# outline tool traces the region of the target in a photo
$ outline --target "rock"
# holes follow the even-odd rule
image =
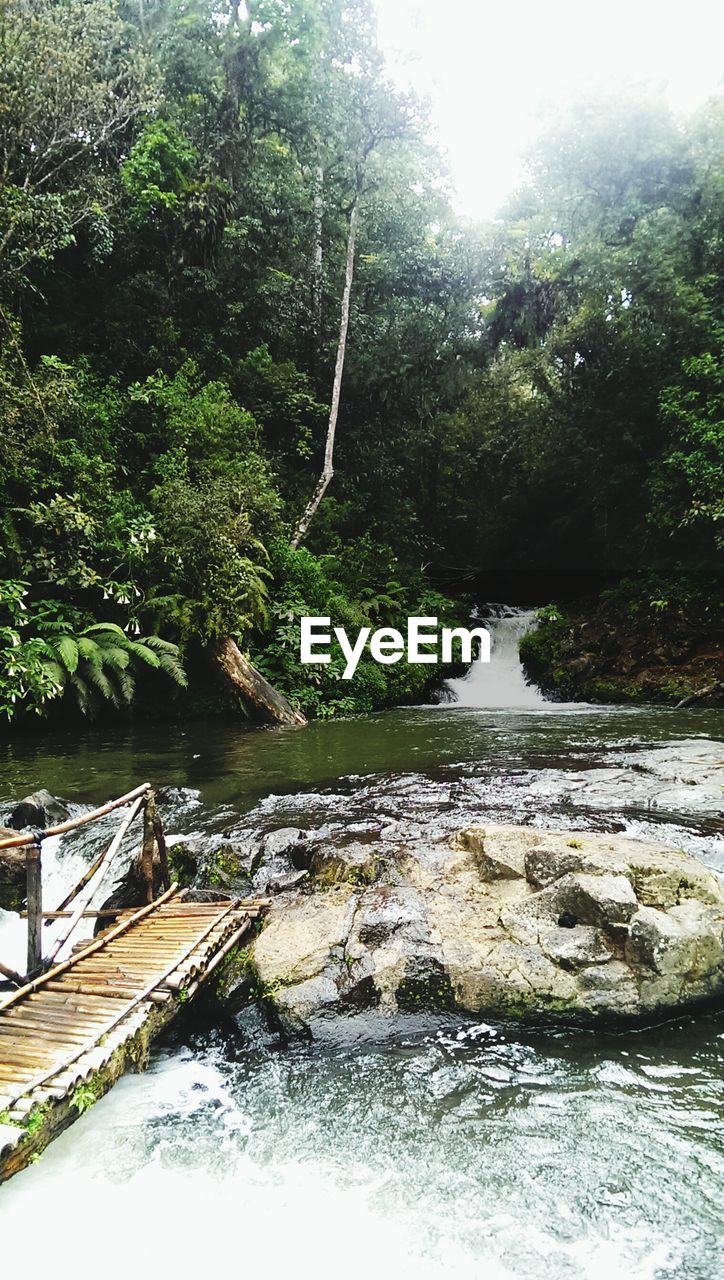
[[[282,828],[267,834],[262,840],[258,861],[255,865],[253,876],[253,888],[256,893],[278,892],[293,885],[298,882],[293,878],[297,872],[307,872],[311,854],[307,840],[307,833],[297,828]]]
[[[26,857],[24,848],[9,847],[0,851],[0,909],[17,912],[22,909],[26,896]],[[9,838],[17,835],[17,831],[0,826],[0,839]]]
[[[582,870],[584,864],[582,852],[572,848],[563,852],[553,849],[537,846],[525,853],[524,868],[526,879],[536,888],[546,887],[568,873]]]
[[[503,829],[468,828],[460,832],[455,840],[456,847],[471,851],[483,879],[491,881],[497,879],[516,879],[525,875],[525,842],[520,836],[513,838]],[[535,839],[535,833],[530,833],[531,839]]]
[[[724,941],[719,914],[709,906],[690,901],[665,912],[648,907],[641,907],[632,920],[626,952],[629,963],[647,965],[661,975],[682,975],[689,983],[698,981],[714,968],[724,966]]]
[[[41,789],[20,801],[13,809],[8,820],[8,825],[16,830],[31,829],[37,828],[43,830],[66,821],[69,817],[69,811],[62,801],[54,797],[45,789]]]
[[[171,879],[183,887],[227,890],[246,894],[251,891],[252,877],[260,862],[261,854],[259,843],[252,840],[220,841],[215,837],[192,836],[168,843],[167,854]]]
[[[628,858],[632,883],[639,901],[644,904],[666,910],[688,899],[694,899],[715,905],[721,902],[722,890],[720,881],[711,871],[680,849],[662,848],[655,860],[647,859],[645,847],[632,840],[623,841]]]
[[[199,789],[168,784],[155,787],[155,796],[157,804],[163,807],[184,808],[189,808],[200,804],[200,793]]]
[[[540,941],[545,954],[555,963],[568,970],[576,970],[588,965],[596,965],[610,960],[613,954],[606,942],[603,933],[594,927],[583,925],[570,928],[559,924],[558,927],[547,932]]]
[[[349,941],[350,954],[355,954],[355,948],[374,950],[388,944],[398,933],[411,931],[418,939],[430,936],[425,919],[424,905],[419,893],[409,886],[398,886],[384,885],[372,892],[365,893],[359,903]]]
[[[182,840],[173,841],[167,845],[167,855],[171,880],[183,888],[190,886],[194,883],[198,875],[204,854],[206,843],[202,837],[189,837]]]
[[[379,855],[370,845],[357,841],[353,841],[347,844],[317,846],[311,854],[309,869],[317,885],[329,885],[346,881],[360,885],[372,883],[375,879],[382,860]]]
[[[264,838],[262,846],[262,856],[267,860],[278,858],[283,855],[287,855],[292,858],[300,853],[300,848],[306,841],[306,832],[296,828],[283,828],[271,832]]]
[[[530,884],[537,888],[547,887],[569,873],[630,875],[630,863],[623,851],[627,842],[583,834],[579,836],[567,836],[564,842],[553,833],[538,832],[536,845],[525,854],[525,874]],[[633,846],[637,842],[629,841]]]
[[[254,944],[252,960],[267,1001],[286,1030],[314,1034],[323,1021],[365,1008],[386,1015],[454,1008],[477,1016],[546,1019],[579,1024],[641,1019],[724,999],[724,892],[716,877],[683,851],[623,837],[488,826],[462,831],[447,849],[439,845],[384,863],[381,878],[371,885],[343,883],[285,895],[271,910],[264,930]]]
[[[569,671],[575,674],[581,674],[589,671],[596,662],[596,655],[590,652],[585,652],[578,657],[569,661],[568,666]]]
[[[285,892],[296,887],[302,882],[308,879],[309,873],[305,870],[300,870],[290,872],[270,878],[267,883],[267,892],[277,894]]]
[[[251,890],[253,876],[261,864],[262,850],[257,840],[236,840],[208,844],[202,859],[199,875],[201,883],[207,888],[221,887],[247,893]]]
[[[559,916],[564,912],[570,912],[581,924],[612,926],[628,923],[638,907],[637,899],[629,880],[623,875],[598,875],[572,872],[565,875],[548,890],[542,891],[540,897],[550,893],[554,911]]]

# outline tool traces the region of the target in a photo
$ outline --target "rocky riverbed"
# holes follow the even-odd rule
[[[303,830],[291,828],[271,832],[259,843],[176,844],[170,852],[178,874],[190,872],[195,884],[274,894],[274,903],[264,928],[250,950],[251,990],[261,996],[269,1014],[285,1033],[322,1036],[337,1019],[369,1010],[384,1015],[453,1011],[482,1016],[578,1023],[632,1021],[679,1011],[724,997],[724,893],[719,878],[685,851],[651,841],[573,831],[543,831],[520,826],[487,824],[462,830],[441,840],[391,847],[350,837],[331,844],[308,838]]]

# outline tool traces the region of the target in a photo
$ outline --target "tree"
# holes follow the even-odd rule
[[[128,142],[130,125],[158,101],[158,85],[150,63],[135,41],[133,29],[120,16],[113,0],[58,0],[50,5],[39,0],[0,0],[0,221],[4,228],[0,240],[0,277],[5,291],[22,287],[35,263],[46,263],[72,243],[81,224],[95,224],[100,235],[113,195],[114,161]]]
[[[334,453],[342,384],[345,363],[357,240],[361,204],[368,190],[374,190],[376,178],[369,162],[378,148],[405,138],[411,131],[413,119],[409,103],[393,95],[389,86],[362,80],[353,90],[350,103],[353,132],[348,145],[352,156],[351,175],[352,194],[347,213],[348,218],[344,275],[334,373],[322,468],[314,491],[297,525],[291,541],[292,548],[297,549],[305,537],[334,475]]]

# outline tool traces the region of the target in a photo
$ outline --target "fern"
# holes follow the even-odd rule
[[[67,632],[60,634],[49,631],[48,638],[40,637],[30,643],[34,645],[48,687],[45,702],[64,695],[73,697],[82,713],[91,715],[99,701],[106,701],[118,709],[131,704],[135,693],[135,670],[142,665],[158,670],[182,687],[186,686],[186,677],[177,646],[156,636],[132,638],[114,623],[96,623],[77,635]]]
[[[53,647],[56,651],[63,666],[69,674],[74,674],[78,667],[79,655],[78,645],[76,640],[72,635],[60,635],[53,643]]]

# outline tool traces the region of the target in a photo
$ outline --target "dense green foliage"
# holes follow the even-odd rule
[[[649,572],[623,578],[596,598],[585,598],[539,610],[537,627],[524,636],[520,647],[523,664],[530,677],[553,698],[621,703],[626,701],[720,705],[724,691],[721,662],[721,640],[724,629],[724,601],[712,588],[710,574],[668,566],[665,573]]]
[[[71,687],[84,707],[97,695],[125,703],[138,662],[178,675],[176,645],[196,677],[210,642],[232,634],[272,680],[308,712],[328,715],[421,695],[420,668],[362,666],[349,686],[339,684],[339,667],[299,667],[296,618],[320,610],[348,628],[430,612],[450,618],[452,605],[434,592],[498,566],[614,573],[679,563],[710,570],[720,549],[723,481],[721,368],[722,112],[713,104],[688,122],[676,121],[656,96],[580,103],[569,118],[552,121],[530,162],[529,181],[491,227],[465,228],[451,211],[443,162],[429,144],[424,110],[388,85],[376,46],[370,0],[145,0],[140,6],[120,0],[0,0],[0,522],[3,532],[0,667],[2,710],[39,709]],[[319,473],[335,358],[349,209],[360,200],[360,221],[334,480],[303,549],[292,554],[287,543]]]
[[[376,545],[368,536],[336,547],[336,552],[315,557],[304,547],[295,551],[279,540],[272,548],[273,580],[270,637],[257,663],[270,682],[285,688],[295,705],[309,715],[324,716],[371,710],[376,707],[421,699],[430,680],[431,666],[401,663],[381,667],[365,653],[352,680],[342,681],[345,660],[338,644],[334,640],[329,665],[303,665],[299,660],[299,619],[303,616],[330,616],[335,625],[345,627],[352,638],[362,628],[394,627],[405,635],[408,616],[438,617],[440,626],[461,625],[461,609],[428,585],[423,574],[409,569],[401,576],[398,559],[385,545]]]

